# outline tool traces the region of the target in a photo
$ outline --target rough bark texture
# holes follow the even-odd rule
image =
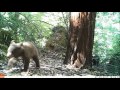
[[[70,63],[73,67],[80,68],[84,66],[84,68],[87,68],[92,66],[92,51],[93,45],[94,35],[95,21],[96,13],[94,12],[72,12],[71,15],[70,21],[70,25],[68,37],[69,38],[68,41],[67,50],[65,59],[63,63],[66,64],[67,64],[70,59]]]

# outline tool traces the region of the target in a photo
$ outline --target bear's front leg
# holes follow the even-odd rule
[[[20,70],[26,72],[27,72],[29,65],[30,59],[25,57],[23,59],[24,69]]]
[[[39,58],[36,56],[34,56],[33,59],[35,62],[37,70],[38,69],[40,68]]]

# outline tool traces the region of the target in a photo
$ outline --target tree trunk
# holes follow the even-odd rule
[[[92,52],[94,37],[95,20],[96,14],[95,12],[94,12],[72,12],[71,15],[70,21],[70,25],[68,37],[69,38],[68,41],[67,50],[65,59],[63,63],[66,64],[70,61],[70,63],[73,67],[80,68],[84,66],[86,68],[91,67],[92,65]]]

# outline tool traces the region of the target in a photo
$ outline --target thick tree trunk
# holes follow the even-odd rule
[[[67,64],[70,59],[70,63],[73,67],[80,68],[84,66],[86,68],[91,67],[92,65],[92,51],[93,45],[94,35],[95,21],[96,13],[94,12],[73,12],[71,13],[70,24],[69,36],[68,42],[66,56],[64,62],[64,64]]]

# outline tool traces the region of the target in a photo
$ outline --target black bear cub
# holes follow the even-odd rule
[[[15,43],[14,40],[12,40],[9,47],[8,46],[7,56],[9,60],[8,61],[8,65],[9,67],[14,65],[15,64],[17,59],[19,58],[17,57],[22,57],[23,63],[24,65],[24,69],[21,71],[27,71],[29,66],[30,60],[31,59],[33,59],[34,60],[36,64],[36,68],[39,68],[40,67],[39,62],[39,58],[38,51],[34,44],[30,42],[27,42]]]

